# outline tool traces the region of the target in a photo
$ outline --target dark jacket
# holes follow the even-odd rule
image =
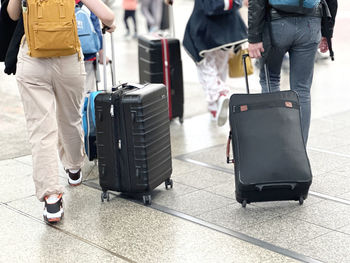
[[[262,42],[262,35],[265,22],[267,18],[268,12],[270,12],[270,7],[268,4],[268,0],[249,0],[248,15],[248,39],[249,43],[255,43]],[[330,22],[326,24],[322,23],[322,36],[331,38],[333,34],[333,30],[335,22],[335,19],[337,11],[337,0],[326,0],[332,17],[331,16]],[[293,14],[289,14],[278,12],[286,16],[291,16]],[[300,16],[298,14],[294,14],[296,16]],[[327,31],[328,28],[328,33]]]
[[[4,61],[8,47],[17,24],[17,22],[12,20],[11,19],[8,14],[7,11],[8,0],[3,0],[2,2],[1,0],[0,21],[0,37],[1,35],[0,42],[0,61]]]
[[[205,15],[203,7],[203,0],[195,0],[194,8],[186,27],[183,43],[185,49],[194,61],[198,63],[203,59],[204,53],[210,51],[239,44],[246,41],[247,37],[247,29],[240,15],[237,7],[233,8],[232,12],[223,15],[209,16]]]
[[[24,34],[23,20],[22,17],[17,21],[12,21],[9,17],[7,12],[7,8],[8,0],[4,0],[1,5],[0,22],[0,36],[1,34],[0,43],[0,61],[5,61],[5,68],[4,72],[10,75],[16,73],[17,56],[19,49],[21,40]]]

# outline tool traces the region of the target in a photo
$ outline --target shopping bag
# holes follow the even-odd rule
[[[242,77],[244,76],[243,57],[244,54],[248,54],[248,49],[239,49],[236,53],[232,52],[230,55],[228,63],[229,64],[228,69],[229,67],[229,77],[232,78]],[[246,61],[247,65],[247,74],[250,75],[254,72],[252,63],[250,57],[247,57]]]

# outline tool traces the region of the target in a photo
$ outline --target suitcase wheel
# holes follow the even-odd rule
[[[173,180],[171,179],[167,179],[165,182],[165,187],[168,191],[168,186],[170,186],[170,188],[173,188]]]
[[[248,201],[244,200],[242,202],[242,207],[245,208],[246,208],[247,202]]]
[[[143,201],[144,205],[151,205],[151,195],[143,195]]]
[[[108,192],[106,191],[105,191],[101,193],[101,200],[103,203],[106,198],[107,202],[109,202],[110,198],[110,196]]]
[[[302,205],[303,205],[304,201],[304,199],[301,195],[299,199],[299,204]]]

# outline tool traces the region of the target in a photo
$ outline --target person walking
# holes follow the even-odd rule
[[[7,7],[7,12],[12,20],[18,20],[23,15],[25,33],[20,46],[18,57],[16,77],[24,109],[32,152],[33,166],[33,177],[35,185],[37,198],[41,201],[45,202],[43,215],[46,222],[59,222],[63,216],[62,196],[65,188],[59,183],[59,168],[57,156],[57,151],[68,176],[69,184],[75,186],[81,184],[81,168],[84,159],[81,108],[85,77],[85,70],[77,34],[74,10],[75,5],[74,1],[63,1],[59,8],[55,9],[55,2],[43,1],[39,7],[36,2],[31,0],[10,0]],[[115,29],[113,12],[99,0],[81,0],[85,5],[101,19],[103,24],[109,27],[110,32]],[[55,27],[63,26],[60,21],[65,18],[69,21],[59,30],[40,30],[45,28],[53,29],[52,25],[56,23]],[[42,19],[40,24],[34,23],[35,19]],[[37,7],[37,12],[27,12],[32,9]],[[50,23],[43,22],[47,15]],[[47,33],[52,34],[53,38],[48,37]],[[32,41],[35,35],[35,42]],[[50,42],[52,38],[54,43]]]
[[[225,82],[228,74],[228,62],[230,50],[235,46],[243,43],[247,41],[247,31],[246,26],[239,12],[240,3],[232,0],[228,1],[195,0],[193,11],[187,23],[183,43],[185,49],[196,64],[200,83],[206,93],[206,100],[208,105],[208,109],[213,119],[217,121],[218,126],[223,126],[227,121],[229,98],[228,96],[230,91]]]
[[[127,31],[125,35],[127,38],[130,34],[130,28],[128,24],[128,19],[131,18],[133,22],[134,30],[133,38],[137,38],[137,27],[136,16],[137,0],[123,0],[124,17],[124,21],[125,25]]]
[[[263,92],[268,92],[263,66],[266,63],[270,77],[271,91],[280,91],[280,75],[283,59],[286,53],[289,53],[290,67],[290,89],[296,91],[299,96],[301,111],[301,120],[304,143],[307,144],[310,124],[311,112],[311,99],[310,92],[313,76],[315,56],[318,48],[318,46],[323,53],[328,51],[328,44],[327,39],[332,38],[335,19],[337,11],[337,0],[318,0],[302,1],[302,3],[311,5],[308,9],[304,8],[298,10],[299,0],[294,0],[294,7],[288,10],[289,7],[281,0],[249,0],[248,7],[248,30],[249,54],[251,58],[260,58],[264,55],[260,70],[260,82]],[[330,21],[324,16],[328,11],[328,7],[331,15]]]
[[[163,6],[163,0],[141,0],[141,10],[146,19],[149,32],[155,32],[159,30],[161,25],[162,20]]]

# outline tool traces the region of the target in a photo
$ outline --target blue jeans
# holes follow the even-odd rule
[[[280,90],[280,75],[283,58],[287,52],[289,53],[290,65],[290,89],[296,92],[299,97],[301,109],[301,121],[303,137],[306,146],[310,126],[311,108],[311,103],[310,92],[313,76],[315,57],[321,37],[321,18],[306,16],[301,17],[287,17],[271,21],[270,27],[271,47],[265,47],[264,41],[264,48],[269,49],[266,61],[270,77],[271,89],[272,92]],[[268,92],[263,64],[261,62],[260,77],[260,82],[263,92]]]

